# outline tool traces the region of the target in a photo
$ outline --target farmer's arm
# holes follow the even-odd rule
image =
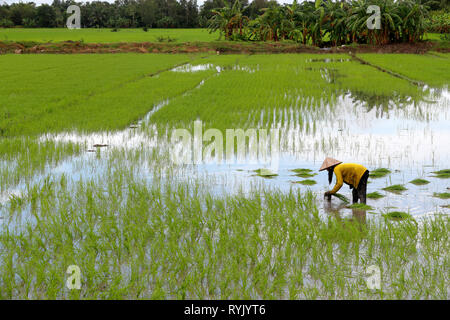
[[[334,172],[336,176],[336,183],[334,187],[330,192],[330,194],[334,194],[342,187],[343,183],[343,179],[341,170],[339,168],[335,168]]]

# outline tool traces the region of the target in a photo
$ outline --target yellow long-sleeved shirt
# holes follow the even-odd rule
[[[360,180],[364,173],[367,169],[363,166],[359,164],[351,163],[342,163],[334,167],[334,172],[336,176],[336,183],[334,187],[331,191],[331,194],[335,194],[342,186],[344,182],[356,188],[357,188]]]

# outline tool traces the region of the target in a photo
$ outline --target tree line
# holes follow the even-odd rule
[[[216,20],[214,11],[233,7],[232,0],[206,0],[200,8],[196,0],[117,0],[113,3],[102,1],[96,1],[81,3],[70,0],[54,0],[51,5],[43,4],[37,6],[34,2],[26,3],[21,2],[10,4],[4,3],[0,5],[0,27],[39,27],[43,28],[64,27],[68,18],[67,9],[72,4],[80,6],[81,11],[81,27],[86,28],[193,28],[211,26],[210,19]],[[256,20],[263,15],[265,20],[269,16],[291,11],[292,5],[282,5],[274,0],[241,0],[239,13],[249,21]],[[448,8],[448,0],[435,0],[429,4],[430,10],[436,10]],[[346,5],[353,2],[344,0],[332,2],[324,0],[321,6],[330,5]],[[298,6],[310,12],[316,3],[309,1],[304,1]],[[422,0],[415,0],[416,3]]]
[[[192,28],[199,27],[199,8],[196,0],[117,0],[113,3],[102,1],[96,1],[81,3],[74,1],[54,0],[51,5],[47,4],[42,4],[38,6],[34,2],[26,3],[17,3],[0,5],[0,27],[10,27],[21,26],[30,28],[35,27],[46,28],[61,27],[65,27],[67,18],[71,15],[66,12],[69,5],[76,5],[80,7],[81,15],[81,27],[86,28],[139,28],[143,27],[152,28]]]
[[[306,1],[299,3],[295,0],[291,5],[278,5],[270,3],[268,7],[261,9],[262,14],[253,19],[245,14],[245,9],[239,0],[235,0],[234,4],[226,3],[224,7],[211,10],[212,15],[209,20],[208,27],[211,33],[219,30],[226,40],[267,41],[291,40],[297,42],[319,46],[326,44],[333,45],[339,45],[355,43],[370,43],[381,45],[390,43],[413,42],[419,41],[430,26],[429,20],[431,8],[436,4],[436,0],[367,0],[331,1],[324,0]],[[369,27],[368,20],[372,23],[376,22],[374,15],[378,16],[379,27]],[[373,6],[378,7],[378,12],[373,11]]]

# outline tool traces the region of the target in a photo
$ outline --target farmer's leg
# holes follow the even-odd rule
[[[360,203],[366,203],[367,182],[368,181],[369,171],[366,171],[362,177],[360,181],[357,189],[358,191],[358,197],[360,201]]]
[[[353,195],[352,199],[353,197],[352,201],[353,199],[352,203],[357,203],[358,201],[358,193],[357,188],[353,188],[352,191],[352,197]]]

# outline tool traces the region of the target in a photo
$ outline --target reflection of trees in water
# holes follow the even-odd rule
[[[410,96],[399,94],[394,93],[393,95],[382,95],[370,94],[366,92],[358,91],[349,91],[348,94],[354,104],[362,106],[366,108],[368,113],[369,112],[375,109],[377,116],[382,117],[384,114],[393,109],[400,109],[405,108],[412,105],[417,106],[422,103],[428,103],[433,102],[426,99],[425,100],[425,96],[428,96],[428,92],[418,92],[417,96]]]

